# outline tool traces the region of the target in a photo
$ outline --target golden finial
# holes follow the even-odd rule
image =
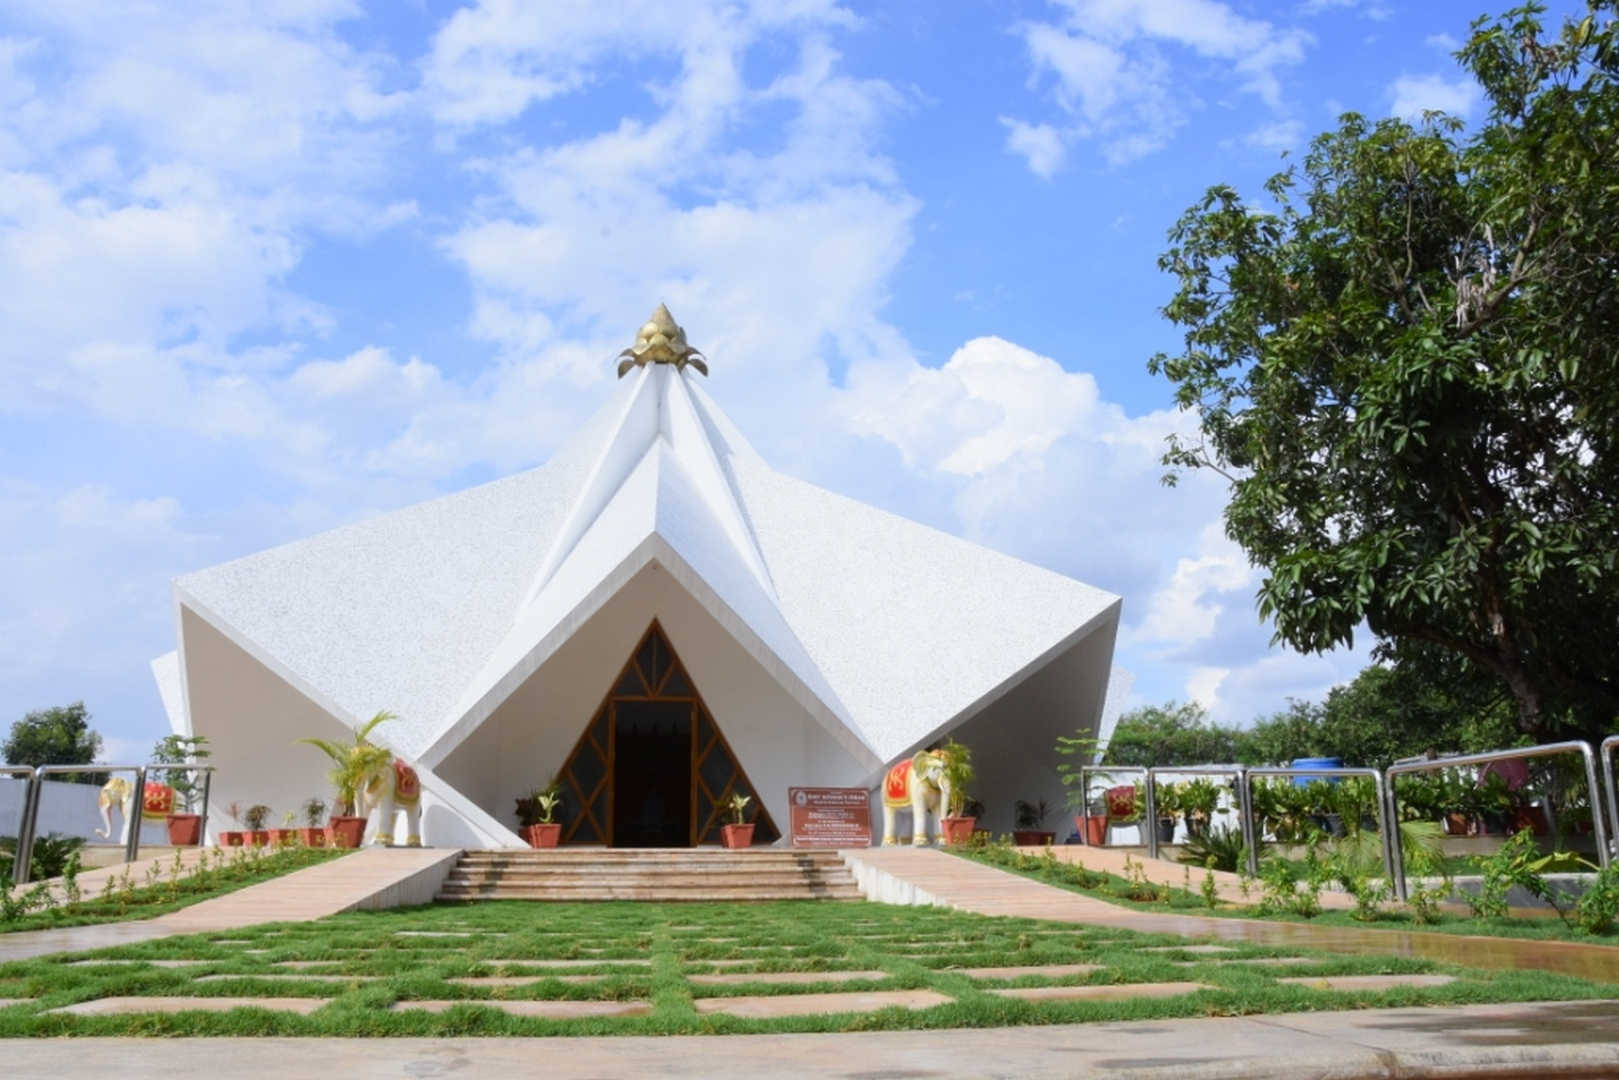
[[[709,373],[702,354],[687,344],[684,330],[675,323],[666,306],[660,303],[648,322],[639,329],[634,345],[619,353],[618,377],[622,377],[633,368],[651,363],[674,364],[679,370],[689,364],[704,375]]]

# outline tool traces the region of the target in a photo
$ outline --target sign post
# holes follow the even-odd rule
[[[790,828],[792,848],[838,848],[869,847],[872,842],[870,792],[863,788],[789,788]]]

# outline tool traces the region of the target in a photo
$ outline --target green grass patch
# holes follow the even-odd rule
[[[1390,900],[1374,919],[1363,920],[1346,910],[1327,910],[1308,918],[1286,911],[1261,911],[1258,904],[1263,886],[1254,881],[1252,904],[1219,902],[1212,908],[1198,892],[1204,871],[1187,866],[1189,888],[1136,881],[1054,858],[1050,860],[992,845],[982,848],[948,848],[952,854],[1066,890],[1140,910],[1197,914],[1215,917],[1301,923],[1327,927],[1490,936],[1538,941],[1563,941],[1595,945],[1619,946],[1619,928],[1607,935],[1594,935],[1564,923],[1551,912],[1528,918],[1478,918],[1465,913],[1457,904],[1445,905],[1432,922],[1422,923],[1408,910]]]
[[[1612,986],[1542,972],[1476,971],[1409,957],[1347,956],[1235,944],[1218,956],[1148,948],[1191,944],[1185,938],[873,903],[669,904],[541,904],[513,901],[343,914],[318,921],[168,938],[82,954],[0,964],[0,996],[34,999],[0,1011],[0,1037],[147,1035],[419,1036],[751,1033],[924,1029],[1262,1013],[1383,1006],[1578,999],[1612,996]],[[932,990],[949,999],[929,1009],[756,1019],[698,1012],[704,999],[858,990]],[[326,1003],[308,1016],[256,1007],[227,1012],[83,1017],[48,1013],[53,1008],[108,996],[310,997]],[[1036,1003],[997,996],[992,990],[1020,986],[1128,984],[1185,981],[1207,987],[1175,998]],[[511,1016],[488,1006],[498,1000],[630,1001],[651,1003],[646,1015],[559,1020]],[[1278,982],[1293,975],[1436,973],[1458,976],[1449,986],[1334,992]],[[829,977],[799,984],[695,982],[693,974],[813,972]],[[1027,973],[1001,978],[972,978],[962,968],[1096,964],[1080,974]],[[534,975],[534,982],[513,986],[468,985],[451,980],[480,975]],[[457,1007],[439,1014],[390,1010],[395,1001],[455,1000]],[[1304,956],[1304,964],[1266,967],[1240,961],[1280,955]],[[80,966],[71,962],[88,958],[144,961],[127,965]],[[835,978],[838,971],[877,972],[855,982]],[[201,961],[185,968],[152,965],[155,960]],[[313,974],[357,976],[350,982],[317,981]],[[563,981],[574,974],[600,976],[588,982]],[[288,961],[320,964],[309,968],[283,966]]]
[[[156,872],[138,878],[128,872],[108,880],[107,887],[93,893],[87,891],[79,901],[24,910],[24,891],[8,893],[0,922],[0,933],[61,928],[151,918],[346,855],[346,850],[295,846],[276,849],[244,848],[209,849],[201,864],[182,866],[179,860],[156,867]]]

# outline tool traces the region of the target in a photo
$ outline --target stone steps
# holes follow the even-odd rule
[[[815,899],[857,900],[862,898],[851,872],[835,853],[782,850],[732,851],[721,849],[617,849],[564,848],[539,850],[464,851],[438,893],[439,901],[514,899],[545,901],[595,901],[602,900],[750,902]]]

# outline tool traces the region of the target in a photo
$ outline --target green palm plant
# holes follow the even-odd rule
[[[395,714],[385,710],[377,713],[357,730],[353,745],[312,737],[299,738],[298,742],[314,746],[324,752],[333,764],[327,776],[336,789],[336,811],[341,816],[353,816],[360,790],[370,776],[391,763],[393,755],[391,751],[368,741],[368,737],[378,725],[395,718]]]

